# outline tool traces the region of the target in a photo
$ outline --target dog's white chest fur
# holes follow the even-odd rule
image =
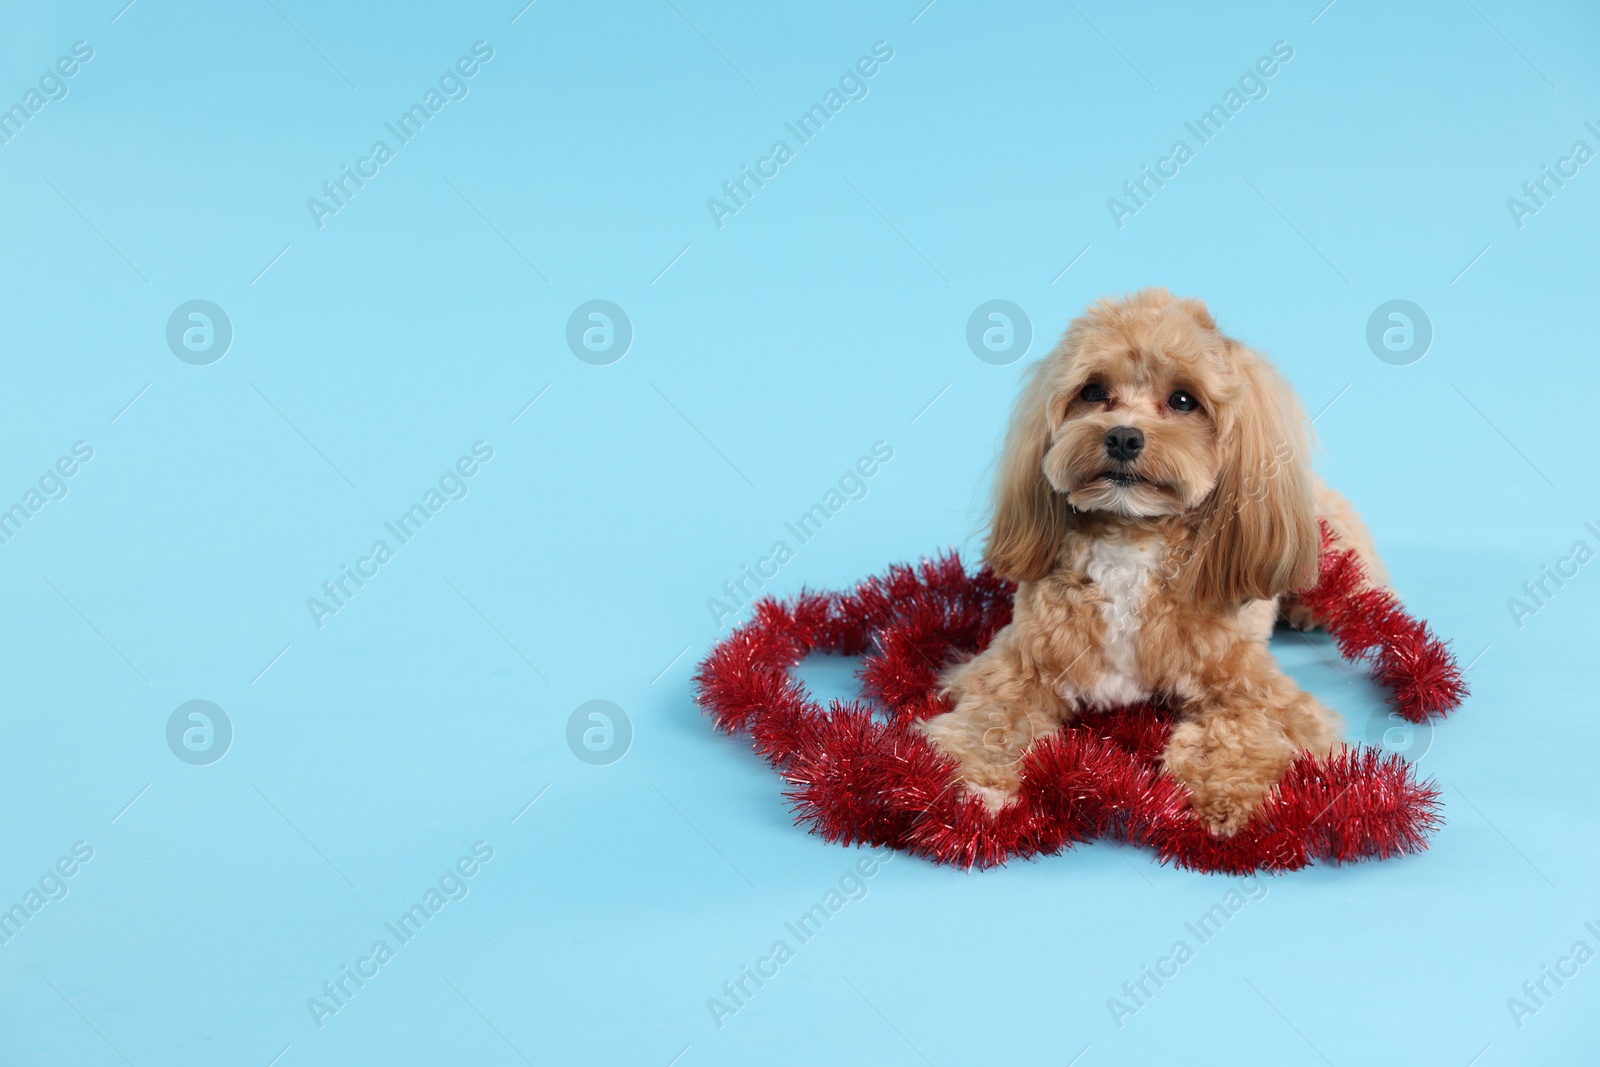
[[[1139,612],[1148,590],[1151,574],[1162,556],[1157,543],[1136,544],[1123,539],[1096,539],[1090,549],[1085,571],[1105,601],[1100,607],[1105,629],[1101,655],[1104,667],[1098,678],[1085,689],[1064,681],[1061,694],[1069,703],[1086,710],[1107,710],[1148,699],[1152,695],[1139,674],[1135,647],[1140,625]]]

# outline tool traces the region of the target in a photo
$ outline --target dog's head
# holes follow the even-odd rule
[[[1017,580],[1035,580],[1048,573],[1064,538],[1082,512],[1134,520],[1180,515],[1194,521],[1194,540],[1178,571],[1192,597],[1210,605],[1267,598],[1307,585],[1315,578],[1318,542],[1304,421],[1293,395],[1265,359],[1222,334],[1202,302],[1149,288],[1124,299],[1100,301],[1073,322],[1055,349],[1031,369],[1009,429],[996,486],[996,506],[985,556],[999,574]]]

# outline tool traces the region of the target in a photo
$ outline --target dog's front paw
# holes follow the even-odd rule
[[[1281,610],[1282,617],[1293,628],[1302,632],[1317,629],[1322,625],[1321,621],[1310,608],[1297,599],[1291,599],[1284,603]]]
[[[1214,837],[1230,838],[1246,825],[1260,808],[1260,801],[1252,802],[1233,796],[1210,797],[1203,801],[1197,798],[1191,800],[1191,806],[1196,816]]]
[[[962,703],[955,710],[923,721],[916,726],[941,755],[953,762],[958,796],[975,796],[982,800],[987,811],[994,814],[1016,799],[1021,786],[1020,768],[1022,751],[1034,736],[1033,722],[1023,715],[1020,724],[992,705]]]

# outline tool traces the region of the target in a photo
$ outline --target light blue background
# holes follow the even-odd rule
[[[1592,439],[1598,172],[1592,162],[1519,230],[1505,202],[1600,120],[1592,7],[1498,1],[1147,6],[879,2],[773,9],[694,0],[376,5],[66,1],[0,7],[0,102],[10,104],[79,39],[95,56],[0,152],[5,211],[0,502],[9,507],[80,439],[95,456],[0,552],[6,680],[0,905],[21,897],[78,840],[95,855],[0,952],[0,1061],[8,1064],[731,1063],[1596,1063],[1600,963],[1590,963],[1519,1029],[1505,1003],[1600,922],[1595,841],[1593,629],[1600,579],[1583,569],[1519,630],[1505,603],[1600,520]],[[690,673],[721,634],[706,605],[880,439],[895,456],[770,585],[831,587],[950,544],[976,554],[990,467],[1021,367],[982,363],[963,340],[971,310],[998,297],[1027,309],[1037,357],[1089,299],[1153,283],[1206,298],[1226,330],[1273,355],[1318,421],[1321,471],[1368,515],[1403,597],[1470,661],[1471,700],[1436,731],[1418,769],[1441,784],[1446,823],[1425,855],[1279,877],[1119,1030],[1106,1006],[1233,885],[1103,844],[975,875],[897,857],[720,1030],[706,1006],[859,858],[792,827],[777,779],[738,741],[714,735],[691,701]],[[494,461],[321,630],[304,603],[480,439]],[[321,230],[304,203],[481,39],[495,58]],[[306,1003],[479,839],[495,858],[321,1030]],[[721,230],[705,204],[879,40],[895,58]],[[1121,230],[1105,204],[1281,39],[1295,58]],[[1382,695],[1329,649],[1289,635],[1274,644],[1286,666],[1364,736]],[[172,309],[195,298],[225,307],[237,334],[225,359],[201,368],[175,359],[163,336]],[[581,363],[563,340],[571,310],[596,297],[624,306],[637,336],[614,366]],[[1425,359],[1392,367],[1365,345],[1368,314],[1394,297],[1421,304],[1436,330]],[[225,759],[197,768],[167,749],[167,716],[191,698],[219,703],[236,731]],[[567,748],[567,716],[596,697],[625,708],[636,736],[621,762],[591,767]],[[807,667],[828,692],[848,688],[839,664]]]

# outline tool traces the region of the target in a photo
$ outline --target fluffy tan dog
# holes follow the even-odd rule
[[[1317,482],[1309,466],[1307,423],[1292,393],[1263,357],[1221,333],[1203,303],[1149,288],[1121,300],[1102,300],[1073,322],[1056,348],[1031,369],[1005,440],[985,558],[999,574],[1018,582],[1013,620],[983,653],[949,670],[943,682],[954,708],[920,727],[958,766],[963,785],[997,810],[1015,796],[1026,746],[1074,716],[1150,700],[1163,701],[1180,715],[1163,756],[1166,769],[1189,787],[1195,812],[1217,835],[1231,835],[1247,822],[1298,751],[1326,753],[1340,743],[1340,719],[1284,676],[1265,645],[1279,609],[1297,626],[1317,622],[1291,598],[1316,580],[1319,512],[1361,557],[1373,582],[1386,581],[1364,524],[1349,503]]]

